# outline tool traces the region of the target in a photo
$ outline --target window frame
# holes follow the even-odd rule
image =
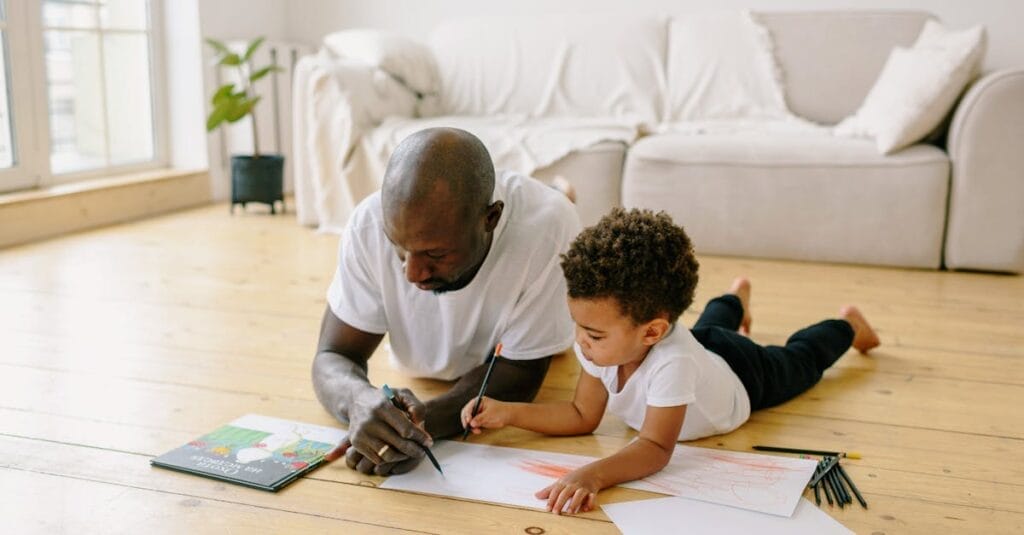
[[[167,125],[166,88],[162,0],[149,0],[147,37],[149,44],[149,69],[152,117],[153,157],[150,161],[125,164],[107,165],[99,168],[56,174],[52,172],[50,158],[51,141],[48,90],[48,81],[46,75],[44,32],[42,21],[43,2],[39,0],[6,0],[7,19],[10,99],[14,124],[12,145],[15,149],[15,167],[0,170],[0,193],[22,189],[48,187],[101,177],[132,173],[167,167],[169,154]],[[102,48],[104,30],[98,29],[96,33]]]

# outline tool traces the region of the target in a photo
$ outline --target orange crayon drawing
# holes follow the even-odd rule
[[[526,460],[519,463],[519,468],[525,471],[539,475],[557,479],[571,472],[574,468],[555,464],[547,462],[534,460]]]

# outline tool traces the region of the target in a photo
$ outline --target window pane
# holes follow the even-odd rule
[[[91,32],[51,30],[44,32],[46,71],[49,85],[48,89],[51,137],[51,169],[55,174],[106,166],[106,158],[101,73],[99,57],[100,48],[97,34]]]
[[[97,7],[83,2],[64,2],[53,0],[46,0],[43,5],[43,26],[49,27],[93,29],[97,27],[98,17]]]
[[[147,28],[147,0],[102,0],[99,13],[101,24],[103,28],[143,30]]]
[[[12,131],[12,119],[10,114],[8,77],[7,62],[6,32],[0,30],[0,168],[9,168],[15,163]],[[0,3],[0,9],[2,9],[2,3]]]
[[[104,64],[106,72],[106,86],[108,109],[108,124],[111,164],[119,164],[149,160],[153,158],[153,132],[150,87],[150,77],[147,35],[140,33],[104,34]]]

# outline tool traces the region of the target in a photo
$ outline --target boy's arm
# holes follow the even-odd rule
[[[479,433],[481,428],[499,428],[509,425],[549,435],[574,435],[590,433],[598,426],[603,416],[608,397],[607,391],[599,379],[582,371],[579,377],[573,401],[537,403],[504,403],[485,397],[482,401],[475,417],[470,420],[470,415],[475,404],[475,399],[464,405],[462,419],[464,425],[468,424],[474,433]]]
[[[548,510],[558,513],[564,511],[572,513],[593,508],[597,491],[625,482],[645,477],[662,469],[669,462],[685,418],[686,405],[672,407],[647,407],[643,425],[638,438],[617,453],[589,464],[562,477],[556,482],[537,493],[537,498],[548,499]]]

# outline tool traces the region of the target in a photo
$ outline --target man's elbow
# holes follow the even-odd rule
[[[538,359],[528,360],[517,360],[503,359],[510,372],[509,377],[515,386],[506,393],[502,401],[531,402],[535,399],[540,390],[550,366],[551,356]]]

